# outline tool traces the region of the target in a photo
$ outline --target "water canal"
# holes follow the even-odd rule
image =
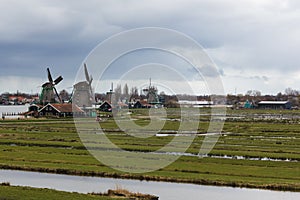
[[[124,188],[134,192],[138,192],[151,194],[159,196],[161,200],[184,200],[182,199],[195,200],[205,199],[214,200],[241,200],[239,199],[248,200],[293,200],[300,199],[300,193],[293,192],[271,191],[267,190],[251,189],[226,187],[206,186],[190,184],[144,181],[120,179],[93,177],[74,176],[43,173],[11,170],[0,170],[0,182],[10,182],[11,185],[20,186],[29,186],[39,188],[49,188],[64,191],[84,193],[95,192],[104,192],[110,189],[116,188],[116,186]]]

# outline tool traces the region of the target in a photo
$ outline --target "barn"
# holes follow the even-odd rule
[[[277,109],[275,110],[282,109],[291,109],[291,107],[292,107],[290,102],[288,101],[260,101],[258,104],[258,108],[261,109]]]
[[[72,117],[74,114],[79,115],[84,115],[84,111],[79,108],[79,107],[75,105],[72,108],[72,104],[63,104],[55,103],[57,104],[51,103],[53,104],[49,103],[39,110],[39,115],[42,116],[46,116],[67,117]]]

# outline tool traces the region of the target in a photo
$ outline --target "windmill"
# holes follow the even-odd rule
[[[48,82],[47,82],[42,85],[42,91],[40,97],[40,103],[44,105],[48,103],[55,103],[55,96],[57,96],[59,100],[60,103],[61,101],[61,99],[55,87],[55,86],[63,80],[62,76],[57,77],[54,81],[53,81],[51,73],[49,68],[47,68],[48,78]]]
[[[150,104],[155,104],[159,103],[159,98],[157,93],[157,89],[156,87],[151,85],[151,77],[150,79],[150,83],[148,88],[144,88],[143,91],[144,94],[147,98],[147,102]]]
[[[91,75],[89,75],[86,64],[84,64],[84,71],[86,80],[76,83],[73,87],[72,102],[76,104],[77,106],[82,107],[88,107],[92,106],[93,100],[93,91],[91,85],[93,79]]]

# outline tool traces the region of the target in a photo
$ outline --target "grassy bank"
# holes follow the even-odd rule
[[[39,200],[43,199],[48,200],[69,199],[76,200],[115,200],[120,198],[114,198],[102,196],[97,195],[87,194],[72,193],[59,191],[48,189],[42,189],[26,187],[8,186],[0,186],[0,199],[3,200]]]
[[[96,193],[82,194],[74,192],[67,192],[59,191],[51,189],[26,187],[16,186],[12,186],[8,183],[2,183],[0,186],[0,200],[42,200],[40,199],[49,200],[67,199],[78,200],[121,200],[119,199],[126,200],[158,200],[158,197],[153,195],[131,192],[121,188],[111,189],[104,193]]]
[[[69,174],[126,178],[145,180],[184,182],[199,184],[273,189],[278,190],[300,191],[300,120],[296,117],[300,115],[299,111],[261,111],[249,110],[235,111],[229,110],[228,118],[224,126],[223,133],[210,156],[241,156],[246,159],[227,159],[220,157],[208,157],[200,159],[192,156],[183,156],[175,162],[164,168],[154,172],[142,174],[133,174],[117,171],[104,165],[90,155],[81,142],[71,119],[61,121],[57,119],[47,120],[10,120],[0,121],[0,168],[36,171]],[[123,149],[130,151],[140,151],[147,152],[157,150],[172,140],[173,136],[161,137],[151,137],[146,139],[129,137],[120,131],[112,119],[105,119],[99,123],[105,129],[110,140]],[[208,109],[202,110],[201,122],[197,132],[205,133],[209,124]],[[197,155],[205,136],[197,136],[187,152]],[[150,121],[146,116],[145,110],[141,111],[136,110],[133,116],[138,124],[146,124]],[[168,120],[164,127],[165,131],[176,129],[180,122],[176,120]],[[178,110],[172,108],[168,114],[169,119],[179,119]],[[265,158],[277,159],[280,161],[269,161]],[[286,159],[290,159],[294,162],[287,162]]]

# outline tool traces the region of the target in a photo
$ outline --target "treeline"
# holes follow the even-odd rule
[[[262,95],[260,91],[256,90],[249,90],[244,94],[230,94],[226,95],[226,100],[225,104],[232,105],[239,104],[237,103],[248,101],[256,103],[260,101],[290,101],[293,106],[300,106],[300,91],[290,88],[286,88],[283,94],[280,92],[275,95]],[[147,99],[147,93],[140,90],[135,86],[130,88],[126,84],[122,87],[119,83],[113,91],[109,91],[114,93],[116,99],[120,101],[124,101],[129,102],[136,99],[142,100]],[[162,91],[159,92],[156,90],[158,96],[161,102],[165,104],[176,104],[177,100],[198,101],[210,101],[213,99],[211,95],[202,95],[178,94],[174,95],[166,94]],[[9,93],[8,92],[0,94],[0,104],[17,103],[31,103],[38,99],[39,94],[31,94],[19,92],[13,93]],[[108,93],[95,93],[95,102],[102,102],[108,99]],[[59,94],[63,101],[67,101],[71,99],[71,94],[65,90],[60,90]],[[154,89],[156,87],[152,86]]]

